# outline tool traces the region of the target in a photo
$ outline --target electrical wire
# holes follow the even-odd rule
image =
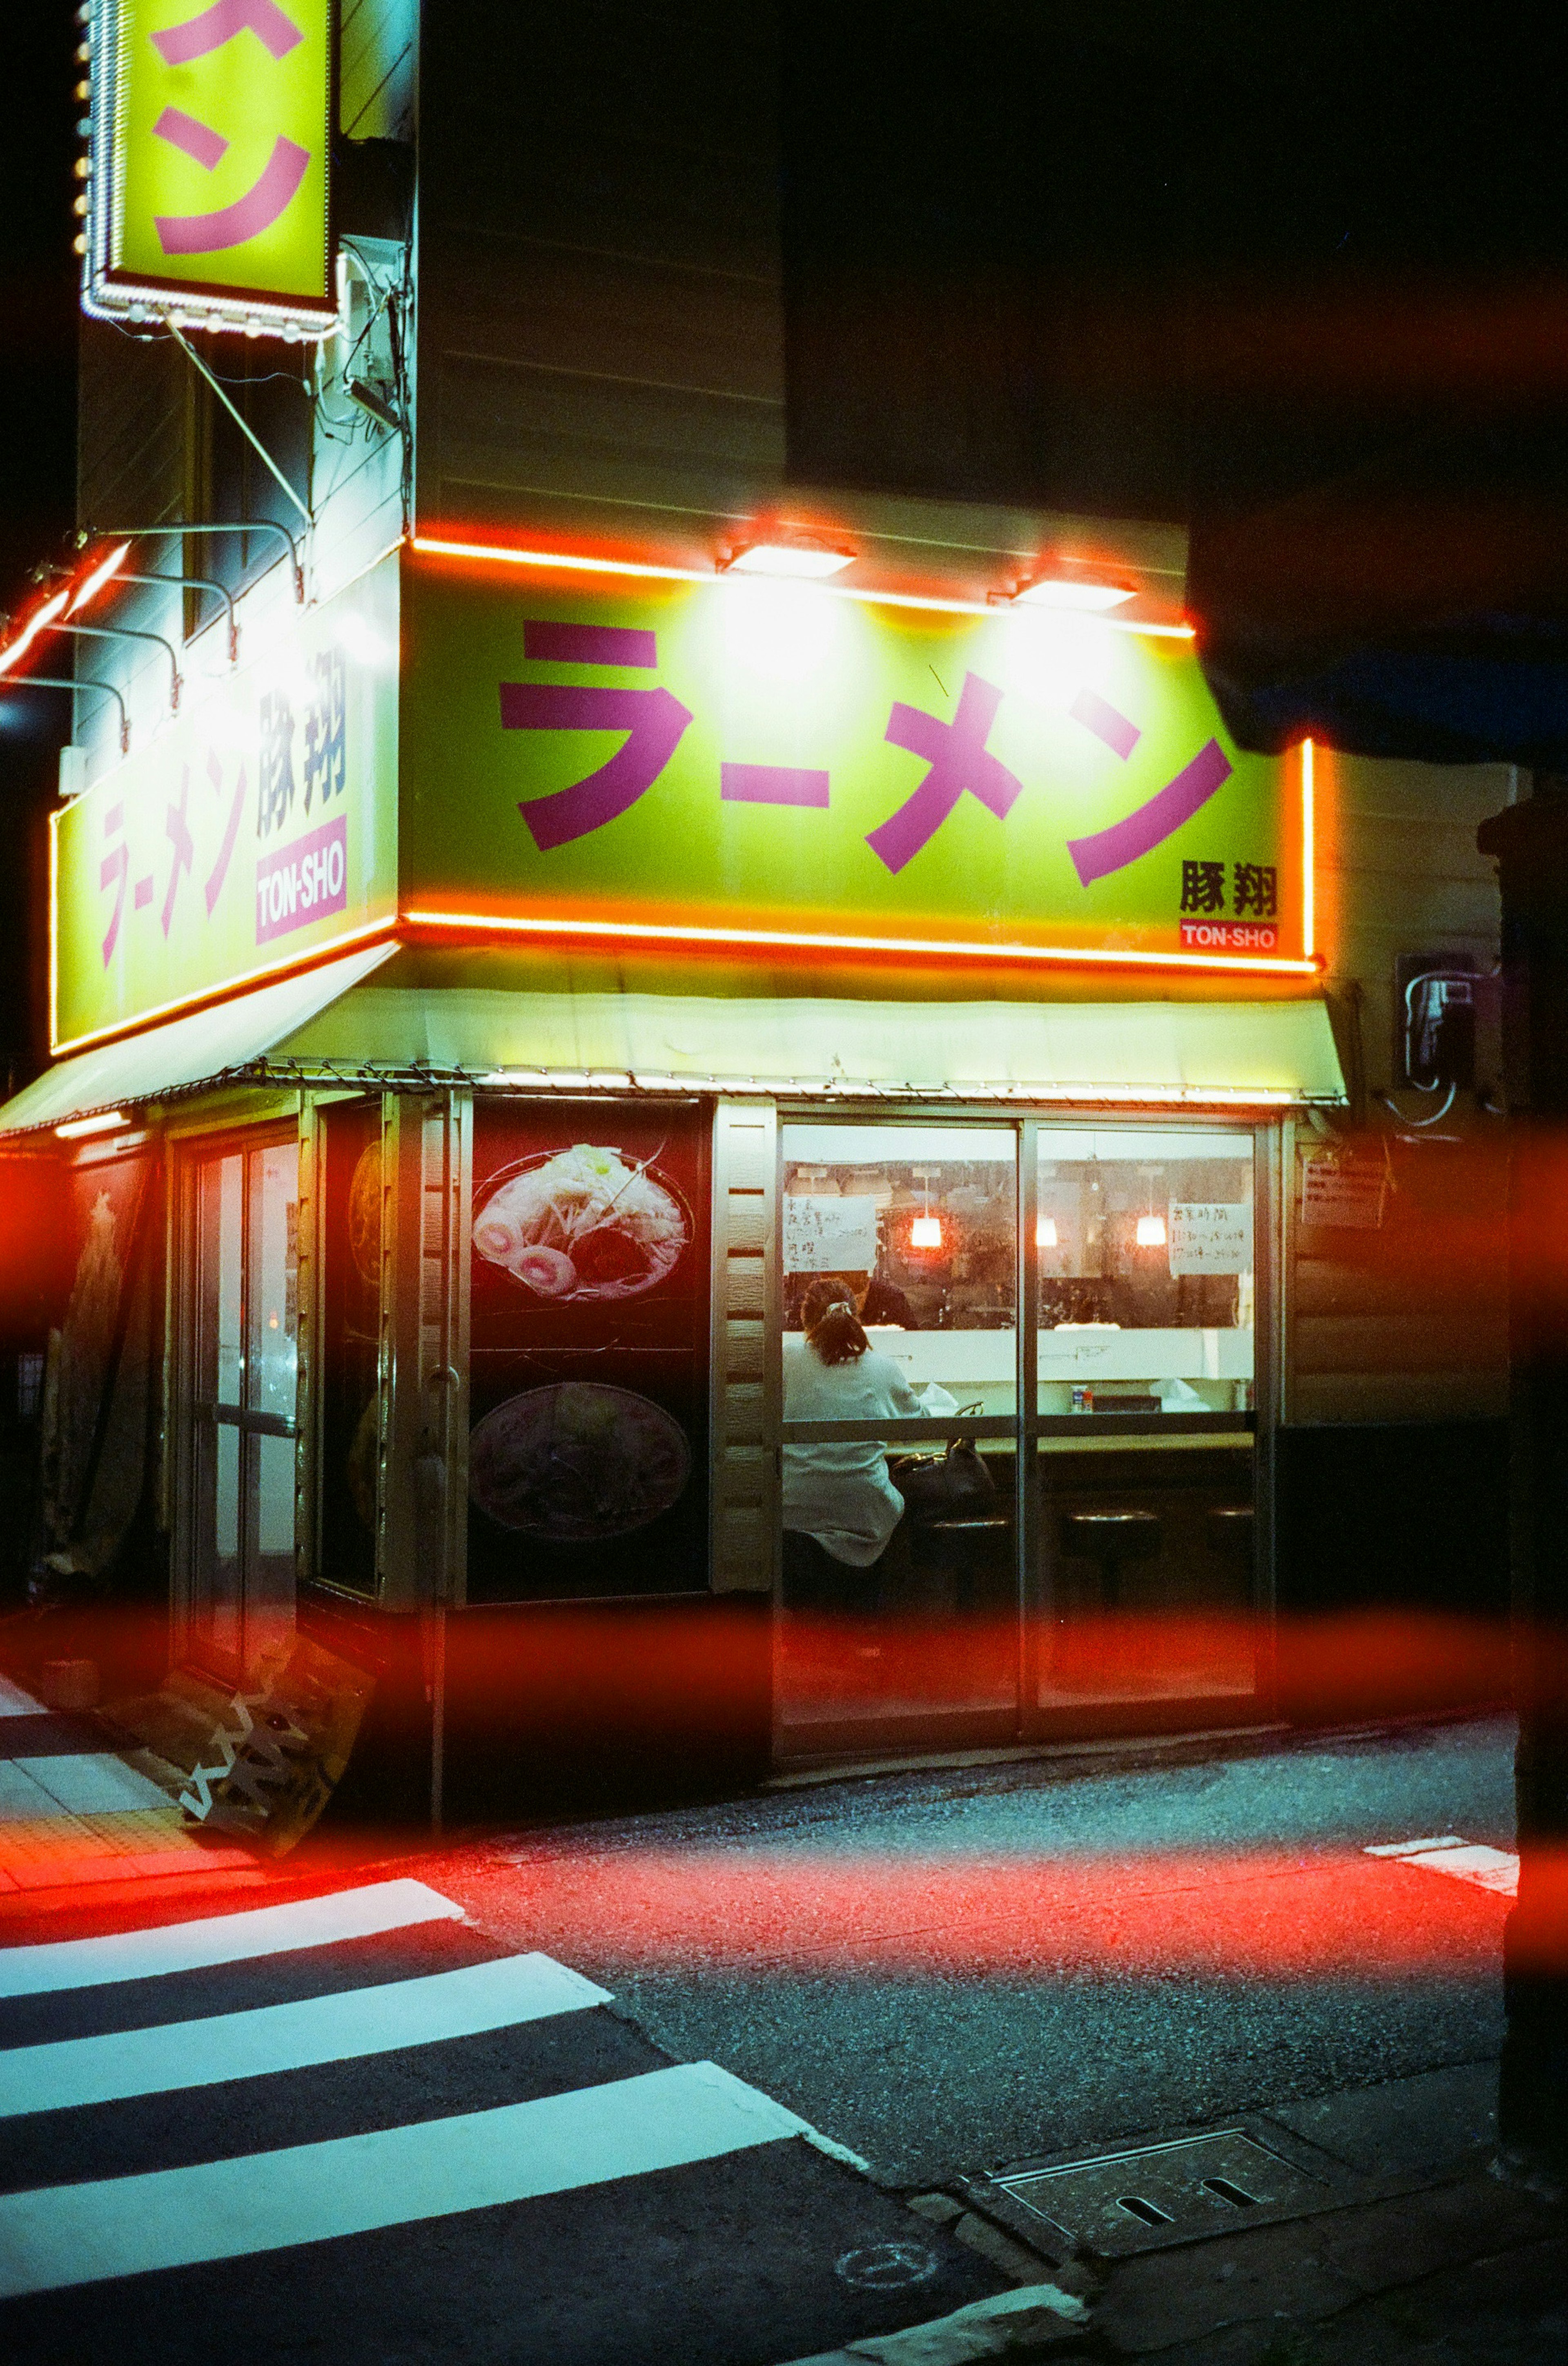
[[[1388,1092],[1377,1091],[1372,1097],[1390,1111],[1396,1120],[1401,1138],[1409,1138],[1440,1123],[1453,1107],[1458,1088],[1457,1084],[1450,1083],[1440,1106],[1426,1118],[1411,1118],[1405,1115]],[[1461,1138],[1453,1135],[1432,1135],[1433,1140],[1456,1141]],[[1438,1087],[1417,1087],[1420,1090],[1438,1090]]]

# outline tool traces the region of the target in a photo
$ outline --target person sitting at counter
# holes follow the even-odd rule
[[[879,1269],[868,1277],[865,1290],[858,1300],[857,1309],[862,1324],[893,1325],[910,1330],[919,1329],[920,1323],[911,1301],[903,1290],[885,1278]]]
[[[884,1448],[874,1440],[784,1446],[782,1490],[787,1574],[793,1592],[828,1593],[834,1567],[868,1572],[879,1562],[905,1507],[889,1474]],[[871,1347],[846,1285],[835,1277],[823,1277],[809,1286],[801,1307],[804,1339],[785,1359],[783,1412],[786,1421],[876,1421],[919,1416],[923,1406],[892,1360]]]
[[[906,1292],[878,1271],[871,1273],[862,1270],[828,1273],[812,1279],[791,1273],[787,1279],[785,1322],[786,1330],[801,1329],[804,1291],[817,1280],[834,1282],[857,1312],[863,1325],[892,1325],[913,1331],[921,1327],[920,1318]]]

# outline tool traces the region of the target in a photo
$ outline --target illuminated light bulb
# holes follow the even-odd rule
[[[1161,1215],[1150,1214],[1137,1217],[1136,1234],[1137,1245],[1141,1247],[1164,1247],[1167,1242],[1167,1232],[1165,1220]]]
[[[1042,1214],[1037,1219],[1036,1230],[1036,1246],[1040,1249],[1054,1248],[1058,1245],[1058,1230],[1054,1217],[1048,1214]]]
[[[760,574],[779,578],[815,580],[835,574],[853,562],[856,552],[805,537],[762,540],[737,550],[725,563],[726,571]]]
[[[935,1215],[924,1214],[913,1218],[911,1228],[910,1242],[913,1249],[939,1249],[943,1245],[943,1233],[940,1219]]]

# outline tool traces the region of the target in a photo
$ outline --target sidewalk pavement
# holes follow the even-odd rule
[[[106,1729],[90,1716],[50,1710],[11,1680],[0,1675],[0,1940],[40,1916],[56,1927],[62,1919],[138,1904],[155,1906],[187,1897],[227,1896],[268,1886],[270,1878],[249,1850],[207,1842],[183,1819],[175,1799],[180,1772],[145,1750],[114,1751]]]
[[[1498,2176],[1495,2118],[1496,2064],[1484,2061],[1234,2119],[1208,2138],[1241,2138],[1272,2157],[1288,2201],[1270,2206],[1204,2208],[1197,2232],[1174,2192],[1172,2162],[1193,2138],[1184,2131],[1163,2156],[1136,2148],[1100,2157],[1118,2167],[1059,2184],[1051,2172],[1084,2162],[1035,2164],[910,2200],[918,2214],[945,2224],[1012,2276],[1017,2287],[1010,2311],[994,2303],[792,2366],[946,2366],[991,2355],[1148,2361],[1148,2366],[1562,2366],[1568,2350],[1568,2251],[1562,2200]],[[1118,2186],[1134,2203],[1152,2183],[1172,2214],[1165,2228],[1147,2227],[1115,2198]],[[1082,2239],[1039,2214],[1048,2206],[1090,2226]]]

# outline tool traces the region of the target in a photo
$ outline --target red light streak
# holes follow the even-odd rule
[[[1074,1979],[1201,1977],[1240,1981],[1473,1976],[1495,1967],[1507,1898],[1341,1844],[1270,1851],[936,1853],[860,1853],[792,1846],[617,1850],[610,1864],[585,1840],[530,1854],[511,1843],[509,1865],[427,1874],[490,1928],[528,1932],[528,1944],[566,1959],[617,1968],[656,1964],[727,1976]],[[1534,1960],[1568,1965],[1568,1852],[1543,1867],[1548,1912],[1535,1917]]]

